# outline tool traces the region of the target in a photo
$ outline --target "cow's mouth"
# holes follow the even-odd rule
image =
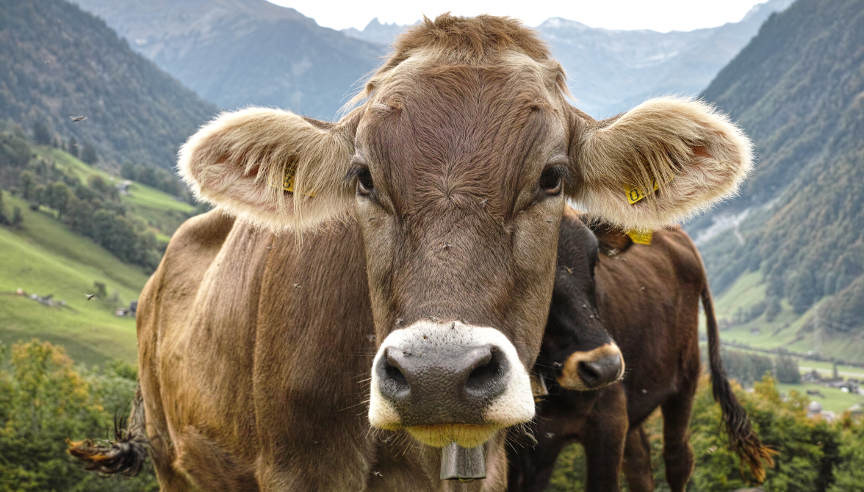
[[[422,443],[434,447],[443,447],[453,442],[464,448],[472,448],[481,445],[490,439],[502,427],[494,424],[437,424],[433,425],[417,425],[404,428],[413,438]]]

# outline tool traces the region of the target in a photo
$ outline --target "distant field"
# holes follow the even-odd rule
[[[721,342],[732,342],[762,349],[784,348],[799,353],[814,351],[826,356],[833,356],[856,362],[864,362],[864,343],[839,340],[823,340],[811,333],[802,335],[799,331],[810,312],[800,317],[794,314],[790,306],[783,300],[781,313],[771,322],[766,321],[764,314],[750,322],[720,331]],[[718,318],[732,319],[739,308],[747,309],[765,299],[765,287],[759,272],[750,272],[739,277],[735,283],[715,300]],[[845,393],[838,389],[829,388],[813,383],[794,385],[778,383],[778,390],[785,394],[794,391],[805,395],[807,390],[819,390],[825,397],[806,395],[810,400],[818,401],[824,409],[839,413],[858,403],[864,404],[864,396]],[[815,369],[824,377],[831,377],[833,370],[833,363],[817,361],[797,357],[801,373]],[[841,376],[864,379],[864,369],[841,364],[837,367]],[[726,346],[731,350],[745,352],[771,357],[776,356],[735,346]],[[818,308],[818,303],[811,311]]]
[[[11,211],[16,206],[22,210],[23,221],[21,229],[0,227],[0,340],[6,343],[35,337],[63,345],[75,360],[94,365],[115,358],[134,364],[137,354],[135,323],[133,318],[114,316],[115,307],[124,307],[137,298],[149,275],[142,268],[124,263],[92,240],[72,232],[56,219],[51,210],[32,211],[24,201],[5,192],[6,208]],[[131,215],[145,221],[159,238],[166,241],[174,229],[194,210],[193,206],[165,193],[137,183],[132,183],[130,193],[121,197]],[[83,181],[96,174],[109,182],[122,181],[100,170],[89,166],[62,151],[49,147],[36,147],[38,155],[71,172]],[[30,299],[15,295],[18,288],[43,296],[49,294],[68,303],[64,308],[48,307]],[[109,299],[86,300],[86,294],[94,292],[95,281],[105,283]]]
[[[798,385],[784,384],[777,383],[778,391],[784,394],[787,394],[792,391],[796,391],[811,400],[819,402],[825,410],[833,411],[839,414],[857,403],[864,405],[864,395],[845,393],[838,389],[829,388],[816,384],[811,383]],[[806,390],[820,391],[824,396],[824,398],[817,395],[807,395]]]
[[[24,202],[6,194],[7,207],[20,206],[24,218],[21,231],[0,227],[0,249],[3,253],[0,263],[0,340],[7,342],[36,337],[64,345],[74,359],[90,363],[96,363],[115,358],[134,363],[136,355],[134,319],[114,317],[114,308],[103,300],[96,299],[88,301],[85,295],[94,291],[93,282],[98,281],[106,284],[109,297],[116,293],[122,306],[137,298],[148,276],[141,269],[125,264],[92,241],[71,232],[46,213],[30,211]],[[63,308],[46,307],[30,299],[15,295],[17,288],[41,295],[53,294],[55,299],[64,300],[69,307]]]
[[[721,341],[733,342],[764,349],[784,348],[793,351],[803,353],[813,351],[822,355],[864,364],[864,340],[861,335],[844,337],[837,335],[809,332],[802,332],[801,328],[809,317],[815,315],[821,304],[817,303],[801,316],[796,315],[785,300],[781,304],[782,310],[773,321],[767,321],[764,314],[753,320],[721,331]],[[738,278],[735,283],[715,299],[717,318],[733,319],[739,308],[746,310],[765,299],[765,285],[762,281],[761,272],[747,272]]]
[[[824,377],[831,377],[833,373],[833,363],[830,362],[810,360],[799,357],[795,357],[799,363],[799,369],[802,374],[815,369]],[[839,363],[838,368],[839,376],[856,378],[864,380],[864,368],[840,364]],[[758,355],[770,357],[776,357],[776,355],[743,348],[736,346],[725,346],[730,350],[741,352],[753,353]]]

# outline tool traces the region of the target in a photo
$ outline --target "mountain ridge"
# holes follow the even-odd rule
[[[809,350],[817,343],[835,344],[832,349],[839,354],[853,352],[858,361],[864,359],[864,303],[859,299],[864,271],[864,216],[859,197],[864,196],[864,59],[864,10],[861,2],[845,2],[841,0],[799,0],[788,9],[769,18],[754,39],[717,76],[700,96],[731,116],[753,140],[758,158],[753,174],[743,184],[739,195],[687,224],[687,230],[698,238],[715,292],[721,295],[734,293],[744,277],[757,277],[762,288],[753,298],[744,298],[735,306],[751,313],[738,323],[741,330],[775,329],[777,336],[773,343]],[[702,235],[713,227],[712,235]]]
[[[71,4],[58,0],[34,0],[25,2],[2,0],[0,12],[0,47],[0,65],[11,68],[0,75],[0,112],[6,118],[28,128],[37,123],[45,125],[54,136],[67,140],[74,138],[80,145],[93,144],[107,166],[118,166],[125,162],[143,163],[164,167],[172,167],[176,158],[176,150],[189,134],[216,112],[216,108],[203,101],[147,59],[137,54],[101,20]],[[69,116],[87,116],[79,121],[73,121]]]
[[[793,0],[770,0],[755,6],[738,22],[689,31],[617,30],[591,27],[578,21],[555,17],[548,19],[535,28],[549,46],[554,58],[562,64],[568,76],[568,86],[579,108],[598,118],[605,118],[627,110],[648,98],[665,95],[696,95],[705,88],[717,73],[757,32],[763,21],[772,13],[787,8]],[[353,29],[343,30],[347,35],[389,45],[395,36],[408,27],[394,24],[383,24],[375,18],[361,31]]]
[[[376,67],[387,50],[382,46],[351,38],[338,31],[318,26],[315,21],[290,8],[278,6],[262,0],[219,0],[215,3],[201,0],[180,3],[176,8],[158,8],[164,4],[175,4],[166,0],[144,3],[131,0],[75,0],[80,6],[104,19],[131,42],[134,49],[148,58],[206,99],[227,110],[250,105],[282,107],[312,117],[332,119],[341,105],[349,99],[364,75]]]

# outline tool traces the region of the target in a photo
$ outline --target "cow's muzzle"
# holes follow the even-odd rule
[[[534,411],[530,382],[513,346],[501,332],[492,328],[471,326],[457,322],[445,323],[419,322],[407,328],[394,331],[383,342],[373,363],[369,419],[373,426],[388,429],[404,428],[420,441],[430,445],[441,446],[454,442],[467,447],[478,445],[488,439],[498,429],[529,420],[533,417]]]
[[[577,351],[569,355],[563,366],[561,375],[557,379],[562,388],[572,390],[589,390],[598,389],[616,382],[623,377],[625,367],[623,357],[618,346],[611,342],[589,351]]]
[[[381,395],[395,406],[400,414],[403,426],[457,423],[484,424],[483,410],[496,397],[505,391],[509,369],[509,363],[498,348],[490,344],[476,346],[459,346],[434,350],[425,350],[421,347],[388,347],[378,362],[375,369],[378,376]]]

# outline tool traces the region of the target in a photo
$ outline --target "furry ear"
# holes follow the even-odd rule
[[[577,110],[573,111],[571,131],[575,132],[570,152],[575,174],[581,178],[569,191],[572,197],[590,212],[624,228],[645,230],[656,229],[683,219],[734,193],[752,166],[751,144],[747,137],[723,115],[703,102],[674,98],[660,98],[650,100],[617,117],[597,122]]]
[[[356,128],[356,111],[336,124],[322,123],[284,111],[266,108],[250,108],[239,111],[223,113],[188,139],[179,152],[178,171],[196,196],[247,220],[273,229],[309,227],[345,212],[354,194],[345,178],[353,151],[353,139]]]

